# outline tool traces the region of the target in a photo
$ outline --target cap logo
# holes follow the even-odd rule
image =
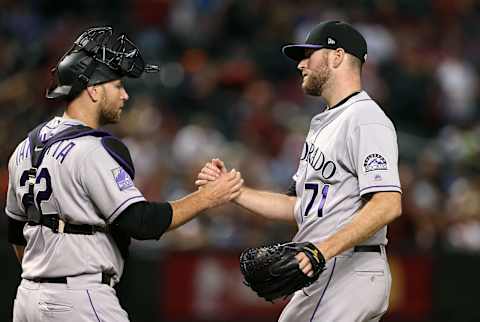
[[[327,43],[329,45],[335,45],[336,43],[337,42],[333,39],[329,37],[328,36]]]

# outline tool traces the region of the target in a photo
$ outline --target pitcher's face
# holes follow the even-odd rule
[[[325,85],[328,81],[330,77],[331,73],[330,69],[328,65],[328,49],[321,49],[317,50],[311,49],[306,49],[306,58],[300,61],[297,67],[301,72],[303,77],[302,88],[306,94],[317,96],[321,96],[324,89]]]

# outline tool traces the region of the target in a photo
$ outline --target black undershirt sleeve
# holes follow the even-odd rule
[[[161,203],[143,201],[141,202],[135,203],[126,208],[112,223],[113,229],[117,229],[135,239],[142,240],[159,239],[164,232],[169,228],[172,221],[172,217],[173,213],[171,205],[167,202]]]
[[[26,223],[25,221],[19,221],[12,218],[8,217],[8,241],[13,244],[17,245],[24,246],[27,244],[26,240],[24,237],[23,233],[23,229]]]
[[[287,190],[286,195],[295,197],[297,196],[296,191],[296,181],[294,180],[293,179],[290,185]]]

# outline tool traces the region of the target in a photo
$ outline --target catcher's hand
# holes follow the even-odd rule
[[[325,269],[325,259],[319,250],[311,243],[307,242],[299,243],[292,242],[288,243],[247,249],[240,255],[240,268],[244,278],[244,283],[255,291],[259,296],[264,298],[268,301],[272,301],[278,298],[285,297],[293,293],[298,290],[310,285],[317,280],[322,271]],[[301,270],[297,256],[302,251],[308,258],[312,267],[310,271],[314,272],[308,276]]]

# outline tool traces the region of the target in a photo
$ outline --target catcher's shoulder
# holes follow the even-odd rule
[[[10,155],[8,163],[8,166],[9,170],[12,170],[20,164],[20,163],[29,161],[30,159],[29,140],[30,139],[26,138],[19,143],[17,145],[13,151]]]

